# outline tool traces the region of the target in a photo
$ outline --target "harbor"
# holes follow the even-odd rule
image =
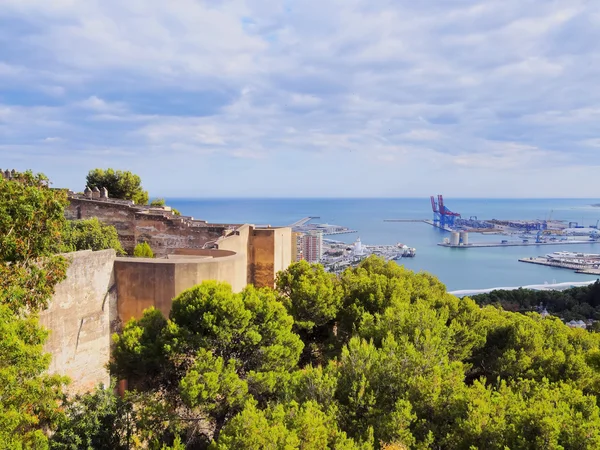
[[[288,226],[295,232],[304,233],[318,232],[322,234],[323,236],[332,235],[357,233],[357,231],[343,226],[324,223],[309,223],[313,220],[321,218],[317,216],[307,216]]]
[[[327,271],[339,273],[347,268],[356,266],[363,260],[373,255],[381,257],[386,261],[398,261],[404,258],[412,258],[416,256],[416,249],[401,243],[393,245],[364,245],[359,237],[353,244],[349,244],[342,242],[329,239],[323,239],[323,255],[320,261]]]

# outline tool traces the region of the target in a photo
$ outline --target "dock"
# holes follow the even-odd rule
[[[573,270],[577,273],[581,274],[596,275],[600,275],[600,268],[586,267],[585,265],[565,262],[549,261],[543,257],[532,257],[528,258],[522,258],[517,261],[532,264],[542,265],[552,267],[568,269]]]
[[[427,220],[425,219],[384,219],[384,222],[402,222],[406,223],[411,222],[411,223],[420,222],[427,223]]]
[[[500,243],[496,242],[484,243],[472,243],[465,245],[460,244],[456,245],[444,243],[438,243],[437,245],[442,247],[466,249],[471,248],[507,247],[528,246],[553,245],[560,245],[583,244],[590,244],[598,242],[597,240],[570,240],[566,241],[536,242],[518,242],[516,241],[512,242]]]
[[[321,217],[315,216],[308,216],[310,217],[305,217],[292,224],[288,225],[288,227],[295,228],[295,227],[299,227],[304,225],[310,221],[314,219],[318,219]]]
[[[446,226],[440,224],[440,222],[434,222],[433,220],[421,219],[384,219],[384,222],[408,223],[423,223],[428,224],[436,228],[449,232],[453,231],[450,227]]]

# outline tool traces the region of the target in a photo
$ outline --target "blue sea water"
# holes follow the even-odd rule
[[[285,226],[307,216],[319,216],[316,222],[341,225],[357,230],[356,234],[335,235],[330,238],[351,243],[359,236],[364,244],[394,244],[400,242],[417,249],[417,257],[401,259],[400,264],[414,271],[427,271],[438,277],[450,290],[477,289],[592,280],[597,277],[577,274],[572,271],[518,262],[519,258],[544,255],[556,251],[579,251],[589,253],[600,253],[600,243],[594,244],[459,249],[444,248],[436,245],[450,234],[423,223],[406,223],[384,222],[384,219],[431,219],[432,213],[429,199],[294,199],[168,199],[168,204],[180,210],[182,214],[215,223],[253,223],[259,225]],[[464,218],[476,216],[480,219],[546,219],[574,221],[587,226],[596,224],[600,217],[600,207],[594,207],[600,200],[587,199],[457,199],[448,198],[445,203],[451,210],[461,213]],[[486,236],[470,233],[470,242],[492,241],[499,242],[503,237],[499,235]]]

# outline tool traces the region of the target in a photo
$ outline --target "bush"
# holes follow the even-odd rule
[[[137,244],[134,249],[134,256],[136,257],[149,258],[153,258],[154,254],[151,248],[147,242],[144,242]]]
[[[119,256],[125,254],[118,237],[117,231],[114,226],[101,223],[96,217],[91,219],[72,221],[68,223],[63,235],[63,251],[70,252],[70,251],[89,250],[97,251],[107,249],[114,249]]]

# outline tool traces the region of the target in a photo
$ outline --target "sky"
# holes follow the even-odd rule
[[[600,197],[600,2],[593,0],[409,0],[246,0],[0,0],[0,168],[44,172],[56,186],[84,190],[86,172],[97,167],[130,170],[140,175],[151,196],[176,197],[418,197],[441,193],[449,197]]]

